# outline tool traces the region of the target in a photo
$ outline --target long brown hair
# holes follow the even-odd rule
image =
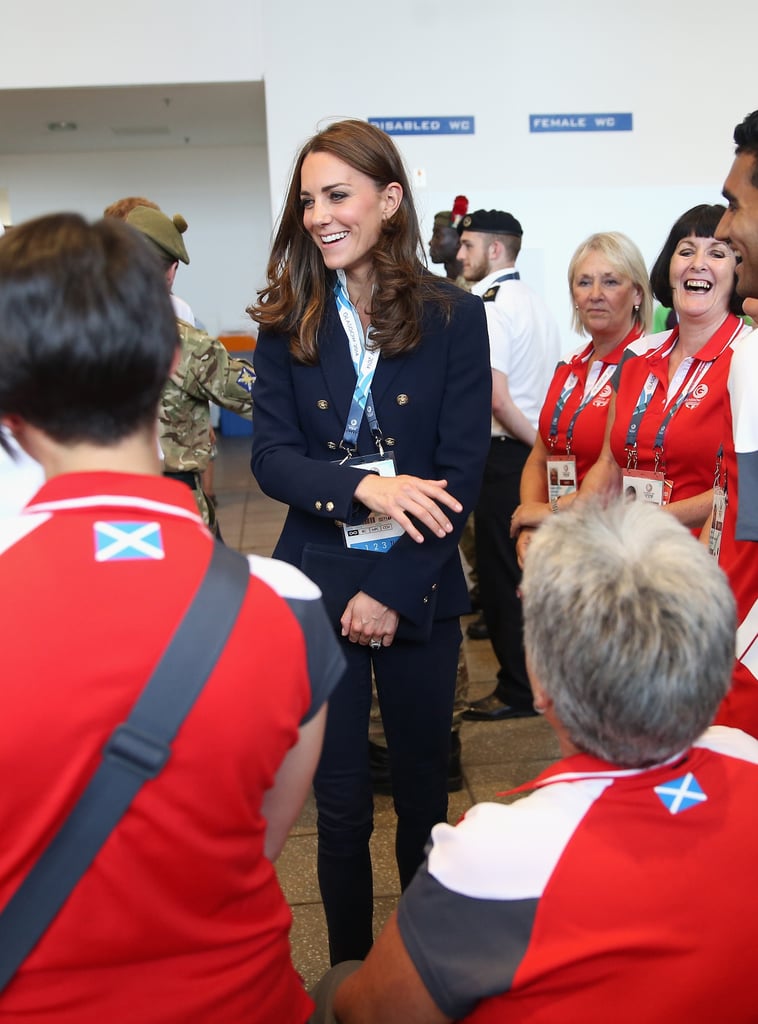
[[[409,180],[401,157],[390,138],[381,130],[355,118],[334,123],[311,138],[301,149],[294,167],[267,268],[267,286],[258,292],[258,300],[246,310],[259,325],[288,335],[293,357],[305,364],[318,363],[318,329],[334,278],[304,225],[300,194],[302,165],[309,153],[326,152],[372,179],[379,190],[396,181],[403,189],[402,201],[393,216],[382,223],[380,237],[374,249],[374,288],[371,307],[372,343],[388,358],[414,349],[421,341],[421,319],[424,299],[436,300],[449,317],[452,300],[437,279],[427,272],[419,256],[422,251],[419,224],[411,196]]]

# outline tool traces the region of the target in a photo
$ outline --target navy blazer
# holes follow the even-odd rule
[[[481,299],[443,281],[450,291],[452,310],[448,323],[437,303],[425,303],[420,344],[413,352],[394,358],[379,358],[372,384],[372,396],[387,450],[394,452],[398,473],[448,481],[448,491],[464,505],[460,515],[445,509],[454,527],[452,534],[440,539],[420,525],[425,541],[420,545],[404,534],[388,552],[364,560],[365,569],[354,592],[362,590],[423,629],[436,619],[464,614],[470,607],[457,546],[463,526],[478,497],[490,440],[491,376],[486,320]],[[335,573],[341,556],[361,558],[364,552],[346,552],[339,523],[362,522],[369,510],[353,498],[357,469],[337,464],[356,377],[345,333],[330,295],[318,335],[319,363],[315,366],[300,365],[291,358],[286,337],[262,329],[255,354],[253,472],[264,493],[291,506],[273,556],[302,567],[305,544],[333,550]],[[358,446],[361,456],[377,452],[364,416]]]

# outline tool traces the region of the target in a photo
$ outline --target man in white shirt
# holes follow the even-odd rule
[[[524,661],[521,606],[517,591],[520,577],[514,542],[509,537],[509,519],[518,504],[521,471],[535,439],[539,413],[562,346],[557,325],[542,299],[524,283],[515,267],[523,234],[519,221],[509,213],[497,210],[478,210],[462,219],[458,255],[465,280],[474,282],[470,291],[483,297],[489,330],[493,386],[492,409],[492,439],[480,498],[475,511],[476,550],[482,609],[499,666],[495,692],[469,706],[462,716],[470,720],[495,720],[533,715],[532,698]]]

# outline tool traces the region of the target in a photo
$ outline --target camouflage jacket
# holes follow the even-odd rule
[[[159,407],[159,436],[166,471],[205,471],[210,459],[210,417],[208,403],[212,401],[231,411],[248,417],[252,415],[252,391],[255,375],[252,363],[245,359],[232,357],[218,340],[179,319],[177,323],[182,351],[180,362],[164,388]]]

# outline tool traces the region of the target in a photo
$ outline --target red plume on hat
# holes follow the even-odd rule
[[[459,195],[455,197],[451,218],[451,227],[456,228],[468,211],[469,202],[466,196]]]

